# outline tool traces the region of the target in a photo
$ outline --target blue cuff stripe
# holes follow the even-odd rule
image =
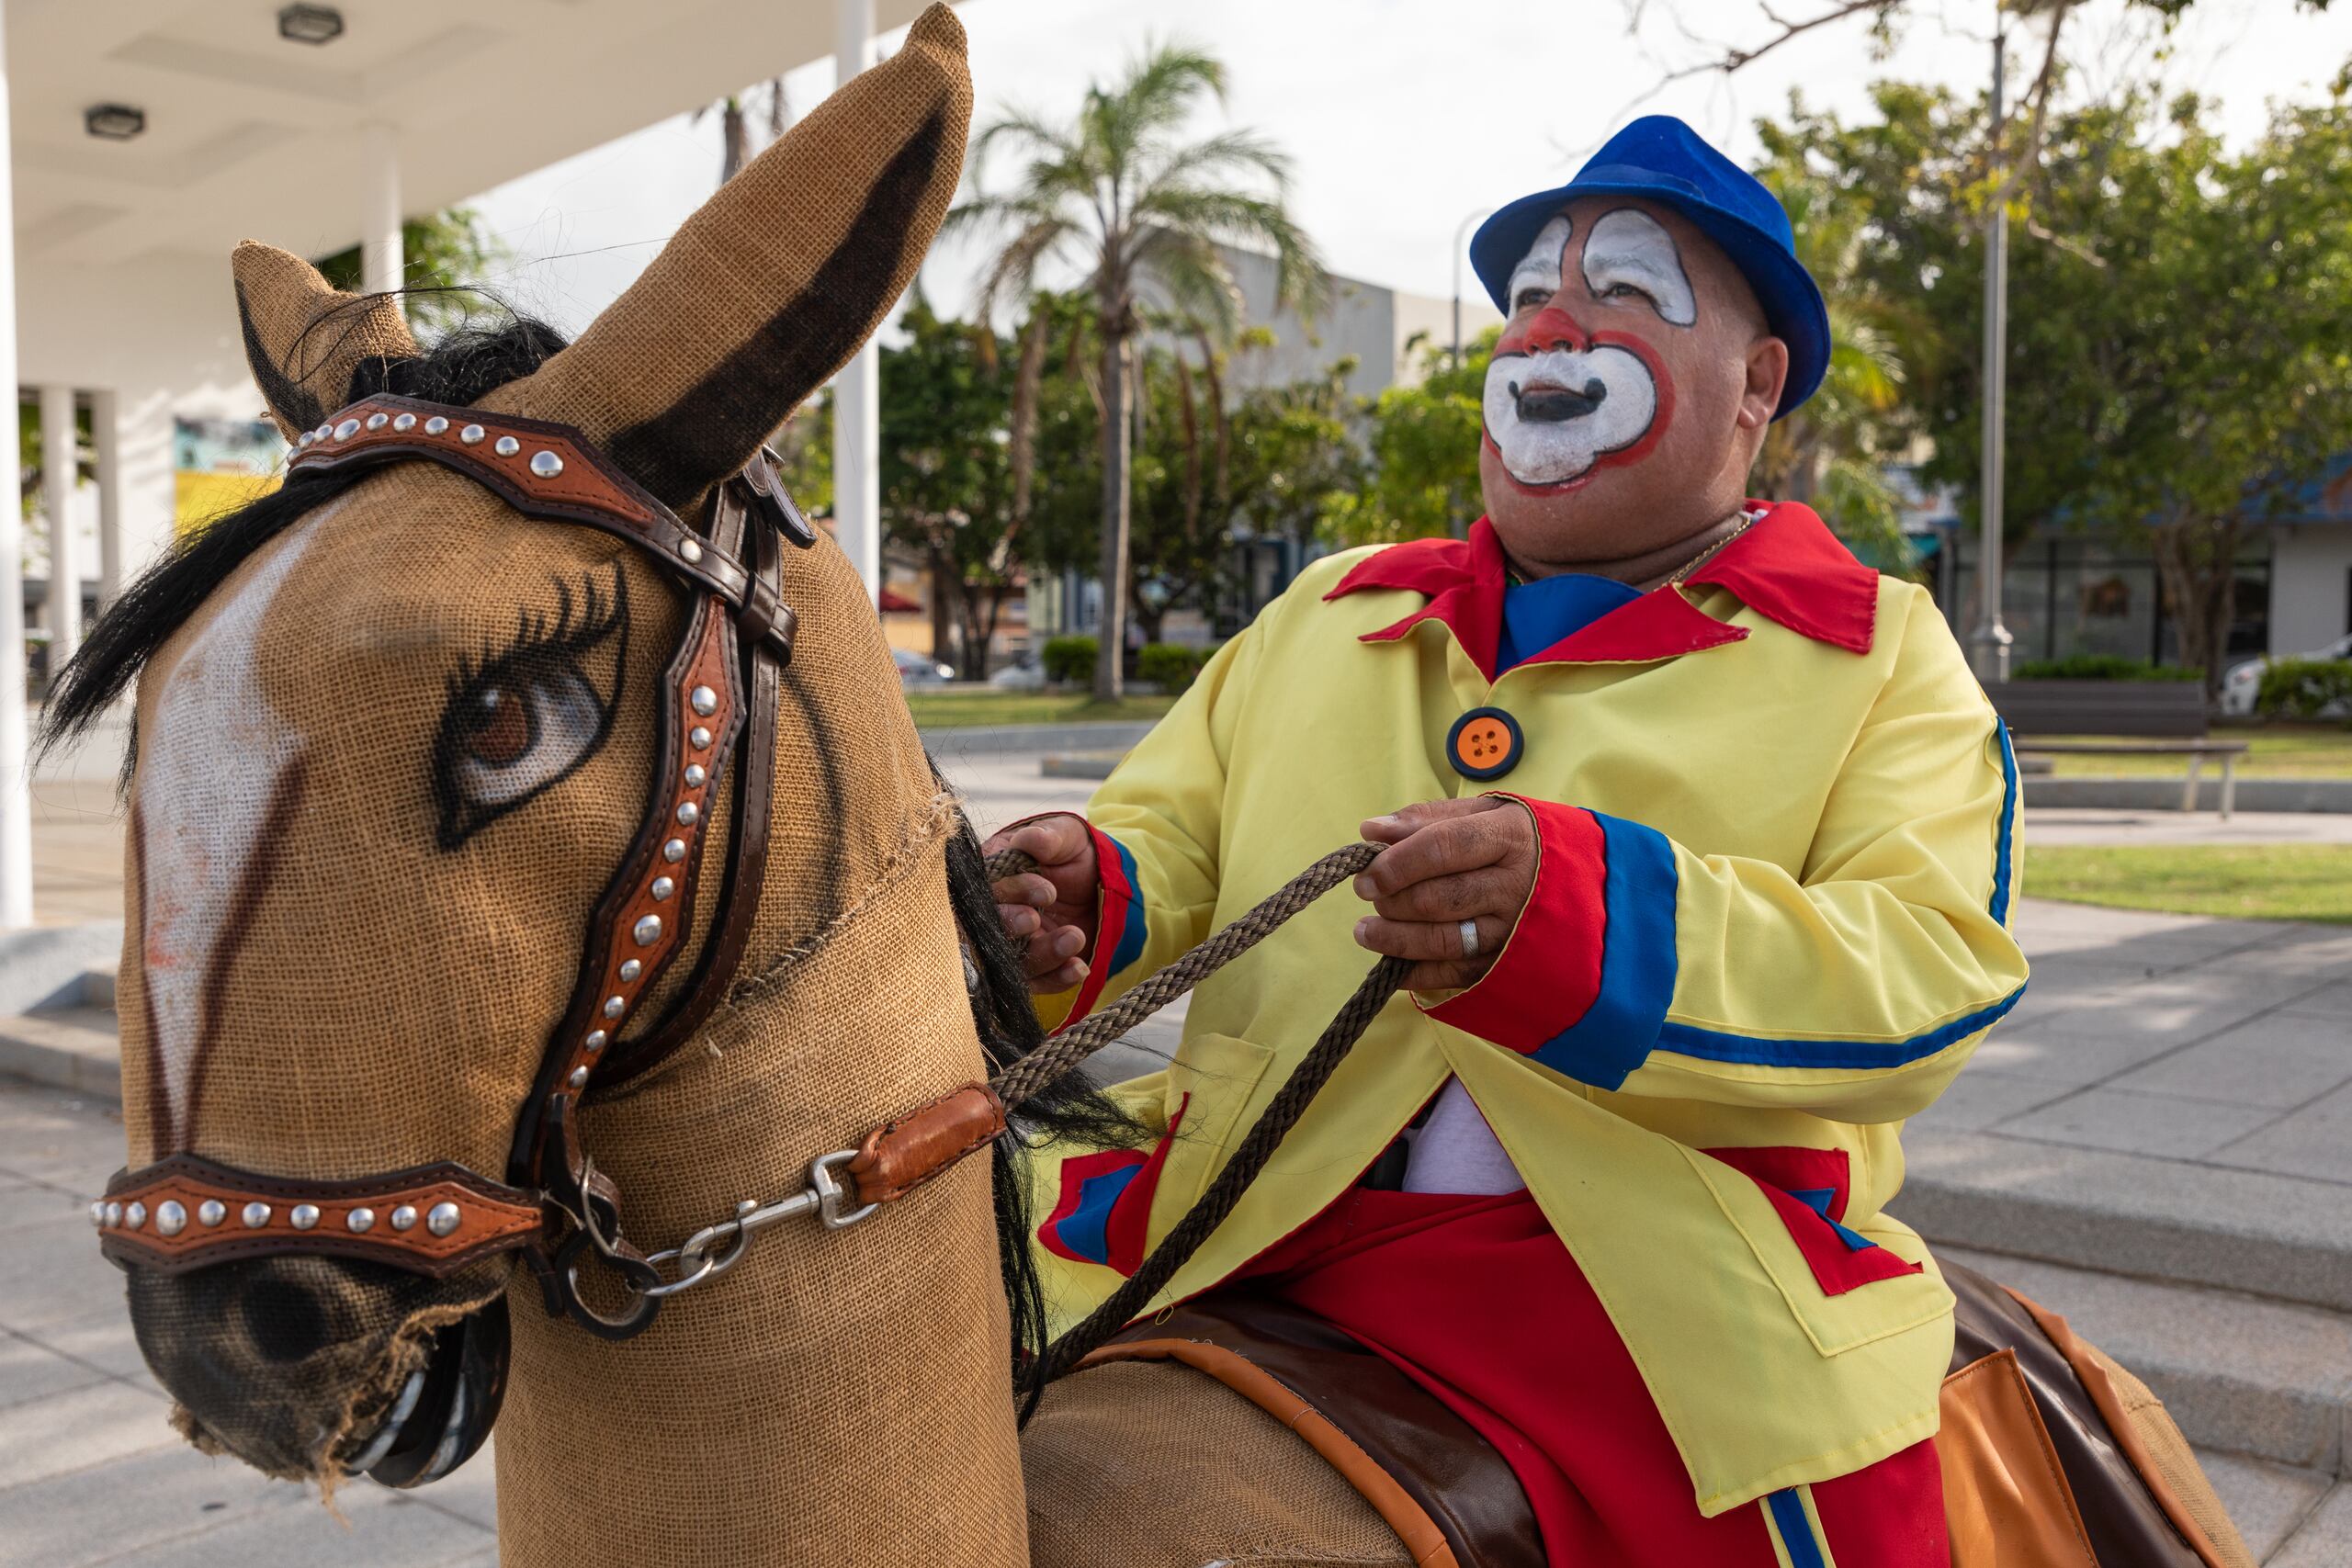
[[[1996,719],[1996,731],[2001,751],[2005,787],[1997,842],[1997,858],[1990,912],[1996,921],[2007,926],[2011,897],[2012,857],[2020,783],[2010,734],[2005,722]]]
[[[1597,1088],[1614,1090],[1645,1061],[1656,1043],[1673,994],[1678,970],[1676,919],[1679,880],[1671,842],[1655,829],[1594,812],[1604,835],[1605,939],[1599,994],[1582,1018],[1532,1053],[1534,1059],[1555,1071]]]
[[[1926,1058],[1992,1025],[2012,1010],[2026,991],[2022,985],[2001,1000],[1924,1033],[1895,1041],[1873,1042],[1763,1039],[1702,1029],[1680,1022],[1666,1022],[1658,1032],[1657,1048],[1704,1059],[1776,1066],[1887,1070]]]
[[[1110,963],[1110,973],[1116,974],[1136,961],[1143,953],[1147,939],[1147,921],[1135,858],[1126,846],[1113,839],[1130,893],[1125,921]]]
[[[1792,1568],[1827,1568],[1823,1553],[1804,1508],[1803,1499],[1794,1488],[1769,1494],[1766,1500]]]

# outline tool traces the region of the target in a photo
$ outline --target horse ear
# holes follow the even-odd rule
[[[868,338],[912,279],[958,184],[972,99],[963,28],[944,5],[933,5],[914,24],[900,51],[850,81],[722,187],[681,227],[639,279],[565,349],[533,374],[484,398],[481,406],[570,423],[582,431],[663,502],[682,508],[746,461],[799,402],[829,378]]]
[[[290,441],[346,403],[355,371],[366,361],[410,358],[420,353],[394,299],[385,295],[353,295],[335,290],[310,264],[293,254],[249,240],[236,246],[231,260],[248,365],[281,431]]]

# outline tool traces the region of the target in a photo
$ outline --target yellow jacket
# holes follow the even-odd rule
[[[1105,891],[1092,975],[1048,1012],[1078,1017],[1195,944],[1379,815],[1410,802],[1499,789],[1529,801],[1543,832],[1531,903],[1490,974],[1442,1001],[1397,998],[1375,1021],[1238,1207],[1160,1299],[1202,1292],[1320,1211],[1351,1185],[1452,1075],[1461,1078],[1611,1316],[1679,1449],[1703,1514],[1859,1469],[1932,1434],[1951,1338],[1951,1299],[1917,1236],[1882,1211],[1902,1184],[1901,1122],[1930,1103],[2023,990],[2027,966],[2007,927],[2018,852],[2016,771],[2004,731],[1926,592],[1863,569],[1804,506],[1780,503],[1692,575],[1613,610],[1547,651],[1491,678],[1505,575],[1492,529],[1319,560],[1231,643],[1095,795],[1088,814],[1102,855]],[[1151,1149],[1046,1155],[1036,1163],[1039,1252],[1058,1329],[1092,1307],[1188,1208],[1373,961],[1351,938],[1363,906],[1341,889],[1196,992],[1173,1065],[1115,1091],[1163,1138]]]

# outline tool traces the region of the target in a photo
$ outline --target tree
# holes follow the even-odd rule
[[[1767,26],[1763,31],[1741,41],[1704,36],[1691,26],[1673,0],[1622,0],[1629,33],[1639,36],[1653,15],[1679,36],[1672,48],[1697,51],[1695,60],[1665,73],[1627,108],[1639,106],[1676,82],[1706,73],[1730,78],[1759,59],[1818,29],[1853,23],[1866,26],[1881,56],[1891,51],[1902,28],[1929,8],[1927,0],[1834,0],[1810,16],[1785,17],[1768,0],[1757,0],[1756,12]],[[2067,22],[2086,0],[2002,0],[2001,12],[2043,24],[2038,63],[2022,94],[2024,136],[2009,143],[1989,169],[1997,196],[2020,204],[2038,186],[2045,130],[2065,73],[2062,44]],[[2126,0],[2127,8],[2151,19],[2159,30],[2167,30],[2197,0]],[[2297,9],[2313,12],[2329,10],[2331,0],[2296,0]]]
[[[1347,425],[1345,381],[1355,362],[1342,358],[1318,378],[1229,396],[1227,355],[1200,336],[1153,349],[1138,359],[1147,417],[1135,457],[1135,497],[1129,589],[1131,612],[1147,642],[1161,641],[1167,614],[1186,605],[1213,615],[1228,595],[1237,538],[1250,535],[1306,538],[1333,493],[1351,491],[1362,479],[1362,460]],[[1271,336],[1249,334],[1237,353],[1248,355],[1272,344]]]
[[[2247,527],[2285,502],[2291,487],[2352,442],[2352,114],[2342,102],[2278,112],[2263,141],[2233,158],[2210,126],[2211,105],[2192,96],[2162,106],[2129,93],[2117,101],[2051,117],[2035,201],[2039,231],[2012,250],[2005,530],[2062,527],[2144,542],[2154,556],[2184,661],[2217,682],[2233,605],[2235,551]],[[1929,89],[1883,85],[1874,92],[1879,120],[1851,128],[1793,105],[1783,146],[1868,209],[1852,272],[1861,289],[1903,302],[1922,322],[1912,383],[1913,427],[1934,438],[1925,479],[1972,486],[1978,471],[1978,366],[1988,126],[1984,105]]]
[[[1492,328],[1466,345],[1458,362],[1444,349],[1424,345],[1424,376],[1419,384],[1389,386],[1374,400],[1368,413],[1371,475],[1359,492],[1334,496],[1325,509],[1324,532],[1340,544],[1363,544],[1444,535],[1461,536],[1482,511],[1478,467],[1483,430],[1482,389],[1500,328]]]
[[[1863,253],[1872,208],[1807,159],[1804,146],[1767,122],[1758,126],[1769,157],[1760,175],[1790,213],[1799,258],[1821,288],[1827,306],[1833,347],[1821,384],[1806,401],[1770,425],[1748,485],[1753,494],[1804,502],[1820,513],[1838,536],[1876,563],[1907,570],[1914,557],[1901,528],[1901,503],[1887,473],[1916,427],[1905,397],[1908,364],[1917,355],[1920,316],[1866,271]]]
[[[885,432],[879,481],[885,537],[923,562],[931,577],[934,657],[946,658],[953,627],[958,670],[968,680],[987,677],[989,649],[1003,604],[1021,585],[1019,522],[1014,513],[1009,446],[1012,376],[990,329],[944,321],[918,290],[899,321],[906,343],[881,350],[879,404]]]
[[[509,259],[505,246],[483,228],[479,211],[461,206],[403,220],[401,241],[402,310],[411,326],[422,333],[444,330],[464,321],[475,310],[481,278]],[[355,293],[363,288],[362,249],[356,245],[313,263],[334,288]]]
[[[1102,477],[1100,576],[1103,603],[1095,694],[1105,701],[1119,694],[1129,567],[1134,357],[1148,288],[1177,310],[1228,329],[1238,318],[1238,289],[1218,246],[1239,243],[1270,249],[1277,264],[1277,302],[1311,311],[1324,288],[1320,259],[1287,209],[1288,159],[1253,131],[1231,130],[1190,141],[1182,134],[1204,98],[1223,102],[1227,73],[1219,61],[1195,50],[1167,43],[1146,51],[1117,84],[1090,86],[1074,120],[1057,125],[1029,112],[1006,111],[978,132],[973,146],[973,195],[948,215],[947,231],[1004,237],[981,286],[978,313],[987,321],[1006,298],[1034,295],[1041,270],[1065,260],[1082,269],[1100,346]],[[992,194],[984,189],[987,160],[1001,148],[1019,152],[1025,164],[1010,190]]]
[[[754,155],[749,127],[752,106],[762,105],[767,141],[773,143],[791,127],[792,117],[783,77],[776,77],[695,109],[689,121],[697,124],[715,110],[720,118],[722,145],[719,184],[729,182]]]

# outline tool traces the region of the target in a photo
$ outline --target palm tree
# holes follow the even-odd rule
[[[780,76],[694,110],[689,122],[696,125],[714,109],[720,115],[722,133],[721,185],[731,179],[750,160],[752,153],[749,128],[749,101],[763,96],[765,101],[766,141],[776,141],[792,125],[792,118],[784,79]]]
[[[1040,270],[1065,264],[1084,271],[1099,337],[1103,470],[1101,619],[1095,696],[1111,701],[1120,694],[1128,568],[1134,351],[1148,300],[1229,336],[1239,321],[1239,293],[1219,246],[1227,243],[1271,251],[1277,265],[1276,302],[1308,313],[1320,305],[1325,279],[1319,255],[1288,211],[1289,159],[1252,130],[1232,130],[1189,141],[1182,133],[1204,97],[1223,106],[1227,72],[1217,60],[1191,47],[1152,46],[1112,86],[1090,85],[1074,120],[1059,124],[1008,108],[975,137],[972,195],[947,218],[948,231],[1003,237],[983,280],[978,305],[984,321],[1008,298],[1034,296]],[[1001,149],[1016,151],[1026,163],[1010,189],[992,194],[984,188],[987,159]],[[1022,373],[1032,376],[1042,355],[1024,352]]]

